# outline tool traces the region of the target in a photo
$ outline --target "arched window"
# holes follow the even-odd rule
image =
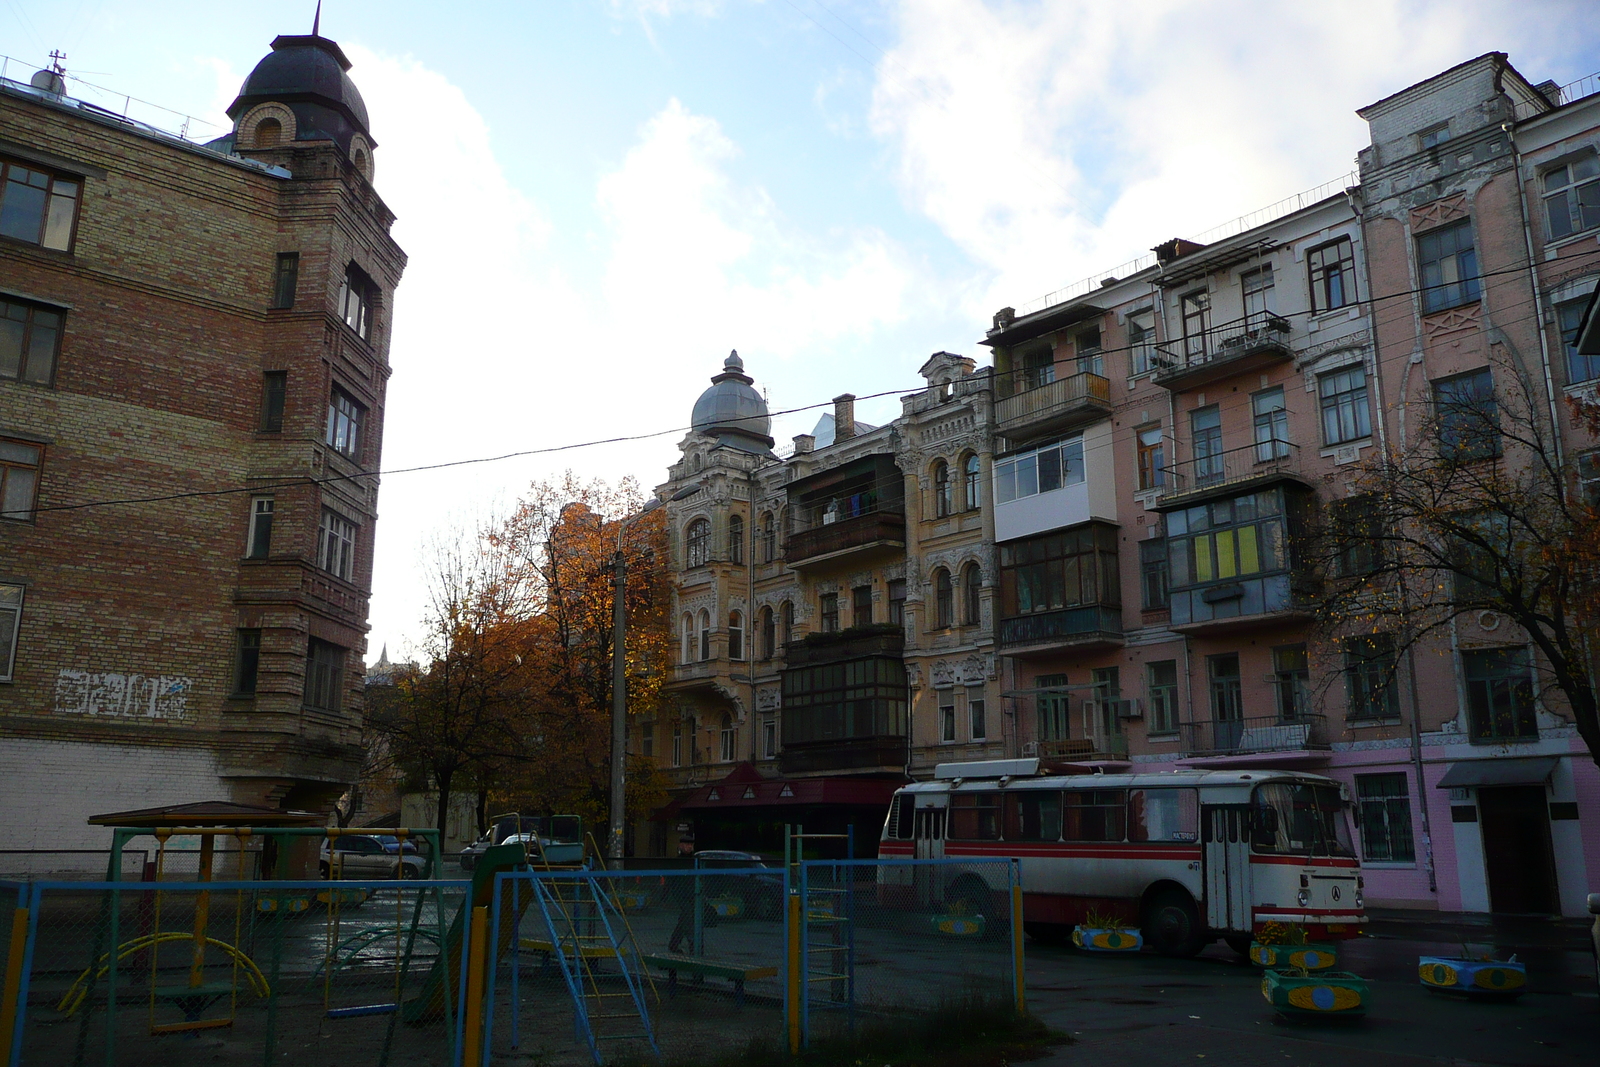
[[[934,509],[936,517],[945,517],[951,514],[952,508],[951,488],[949,466],[941,459],[933,466]]]
[[[720,757],[722,762],[732,762],[735,758],[735,732],[732,718],[730,714],[724,713],[721,720],[720,737]]]
[[[711,533],[709,520],[700,517],[689,524],[685,536],[686,556],[686,567],[693,568],[706,565],[709,561]]]
[[[979,625],[981,614],[980,600],[981,580],[981,570],[977,563],[968,563],[962,571],[962,586],[964,611],[963,625]]]
[[[731,515],[728,520],[728,558],[731,563],[738,564],[743,564],[745,559],[745,538],[744,519],[738,515]]]
[[[761,563],[772,563],[777,557],[776,534],[775,518],[771,512],[764,512],[760,518],[761,556]]]
[[[935,598],[936,602],[935,621],[935,628],[942,629],[951,627],[953,623],[953,591],[950,571],[939,567],[934,573]]]
[[[742,613],[738,611],[730,611],[728,618],[728,657],[733,660],[742,660],[744,656],[744,629]]]
[[[794,613],[793,602],[785,600],[781,607],[781,634],[783,643],[787,645],[793,641]]]
[[[277,146],[282,138],[283,128],[281,122],[273,118],[266,118],[257,124],[255,131],[255,143],[257,148],[269,148]]]
[[[684,613],[681,622],[681,650],[680,663],[687,664],[695,662],[695,633],[693,619],[689,613]]]
[[[969,454],[966,458],[963,466],[964,478],[964,504],[966,510],[978,510],[981,505],[980,478],[980,464],[979,457],[975,454]]]
[[[703,609],[699,614],[698,621],[699,657],[701,661],[709,660],[711,656],[711,622],[709,612]]]
[[[762,658],[771,659],[775,655],[776,633],[776,626],[774,612],[770,606],[762,609],[760,617],[761,623],[761,650]]]

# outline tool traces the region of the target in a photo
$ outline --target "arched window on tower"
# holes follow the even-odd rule
[[[698,617],[698,627],[699,661],[705,661],[711,659],[711,619],[708,611],[701,610]]]
[[[977,563],[968,563],[962,570],[963,615],[963,624],[970,626],[979,625],[981,614],[981,569]]]
[[[283,128],[281,122],[274,118],[266,118],[259,122],[255,129],[255,144],[257,148],[269,148],[277,146],[282,141]]]
[[[974,453],[970,453],[965,459],[963,465],[964,493],[964,508],[969,511],[981,509],[980,458]]]
[[[936,607],[935,616],[935,628],[944,629],[953,626],[953,592],[951,575],[947,569],[941,567],[935,570],[933,577]]]
[[[932,477],[934,494],[934,508],[935,516],[940,518],[950,516],[952,509],[950,475],[949,466],[941,459],[934,464]]]
[[[745,560],[745,530],[743,517],[737,515],[731,515],[728,520],[728,560],[734,564],[743,564]]]
[[[744,660],[744,624],[742,613],[738,611],[730,611],[728,618],[728,657],[733,660]]]
[[[686,568],[692,568],[704,566],[709,562],[711,535],[709,519],[699,518],[691,522],[687,528],[685,538],[685,550]]]

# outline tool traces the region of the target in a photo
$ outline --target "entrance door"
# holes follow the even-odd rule
[[[1543,786],[1505,786],[1479,788],[1478,798],[1491,910],[1498,913],[1556,914],[1559,910],[1546,792]]]
[[[1243,710],[1239,658],[1237,652],[1208,656],[1214,729],[1214,750],[1220,752],[1234,751],[1240,747],[1243,734]]]
[[[1245,932],[1252,930],[1250,886],[1248,815],[1248,805],[1218,805],[1204,807],[1203,813],[1206,908],[1206,925],[1215,930]]]

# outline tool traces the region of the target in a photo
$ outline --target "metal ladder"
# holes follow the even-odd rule
[[[854,871],[851,865],[802,859],[805,840],[844,839],[847,856],[853,855],[853,825],[843,834],[806,834],[801,826],[786,827],[786,870],[790,871],[789,883],[799,891],[801,899],[800,949],[801,953],[800,1012],[803,1033],[809,1033],[811,1011],[840,1010],[847,1012],[848,1025],[855,1026],[855,916]]]
[[[602,1064],[601,1042],[644,1041],[655,1059],[661,1058],[643,991],[646,969],[636,944],[615,903],[593,875],[545,873],[531,879],[550,940],[552,951],[573,1001],[576,1033],[585,1042],[596,1065]],[[615,960],[615,970],[602,968],[606,960]]]

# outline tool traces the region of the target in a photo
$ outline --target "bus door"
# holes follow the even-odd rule
[[[944,837],[946,813],[947,809],[943,807],[918,807],[914,813],[915,857],[919,859],[935,859],[944,857]]]
[[[1249,805],[1208,805],[1203,808],[1203,828],[1206,906],[1206,924],[1214,930],[1246,932],[1253,928],[1250,893],[1249,833],[1248,829]]]

